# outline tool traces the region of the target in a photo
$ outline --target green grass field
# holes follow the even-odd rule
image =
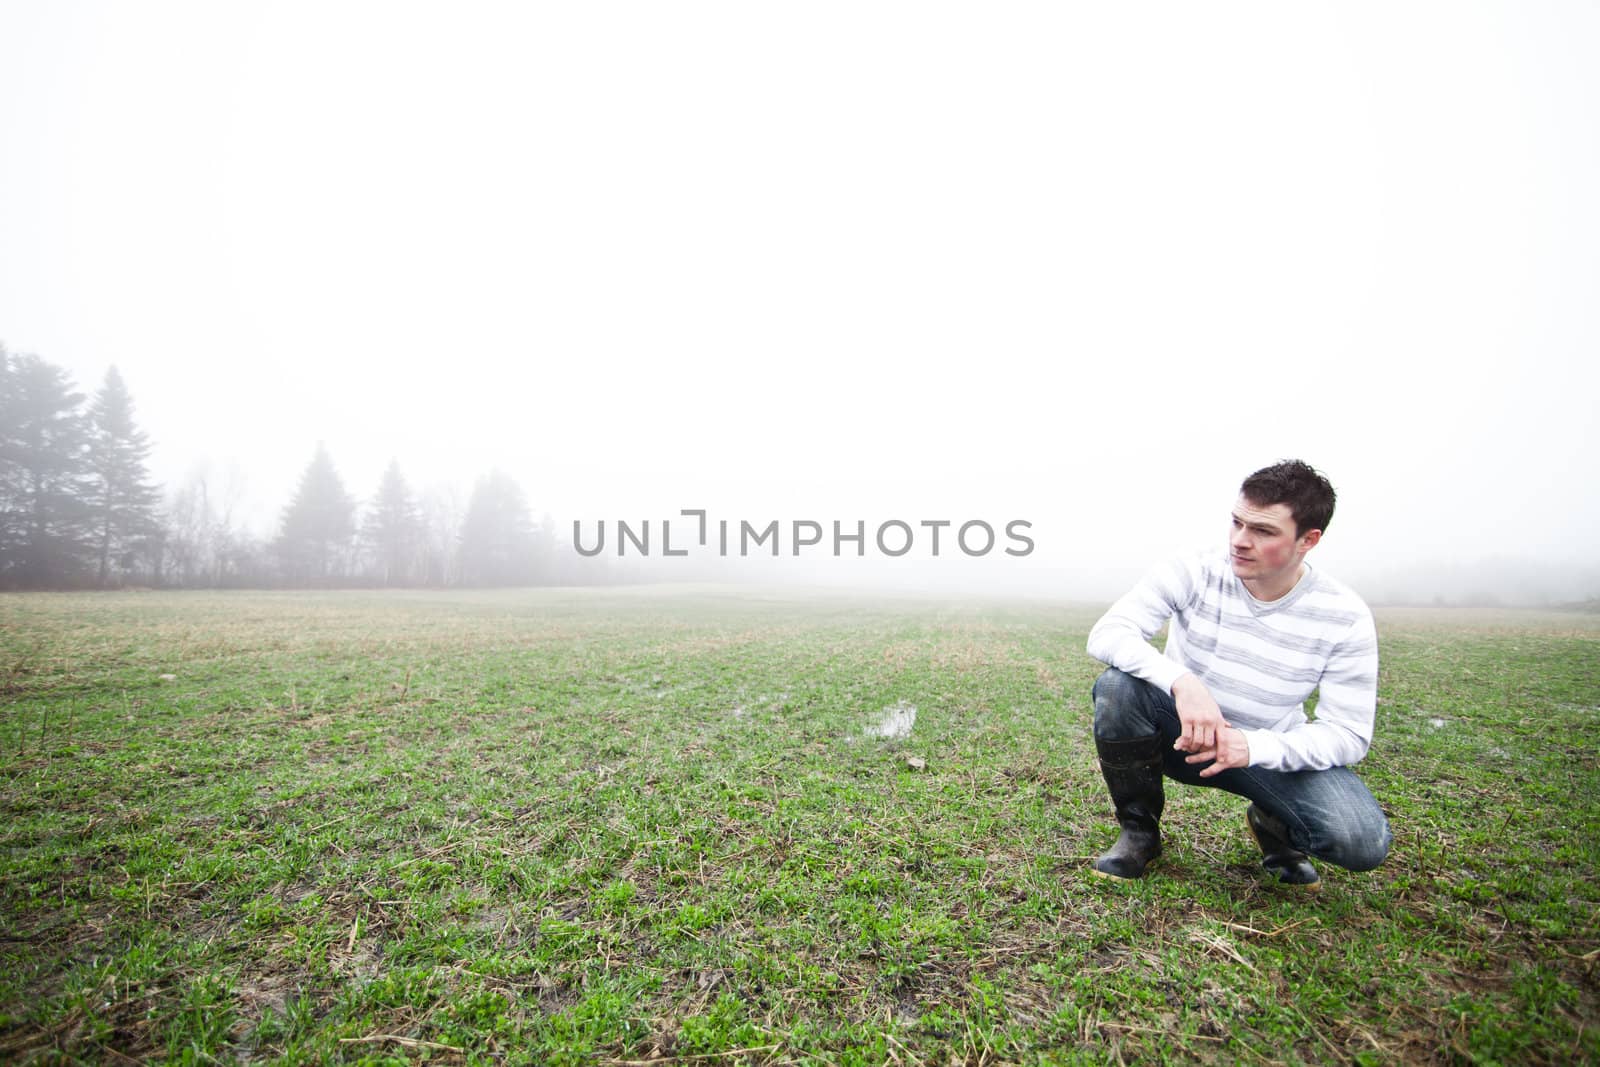
[[[1397,830],[1391,860],[1369,875],[1324,868],[1325,890],[1309,897],[1268,884],[1244,827],[1242,801],[1213,791],[1170,790],[1163,865],[1134,886],[1091,877],[1085,864],[1115,836],[1089,738],[1088,608],[1043,603],[970,603],[706,589],[452,593],[148,593],[0,596],[0,1059],[11,1062],[385,1061],[590,1063],[1405,1062],[1600,1062],[1600,615],[1380,611],[1383,666],[1377,740],[1361,771]],[[882,738],[869,729],[903,704],[917,709],[909,738]]]

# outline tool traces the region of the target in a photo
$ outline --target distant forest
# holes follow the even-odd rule
[[[612,577],[604,561],[557,551],[552,522],[535,523],[518,483],[497,470],[478,480],[463,510],[455,501],[419,501],[396,462],[391,462],[374,496],[361,506],[345,487],[327,450],[318,444],[269,541],[237,526],[230,502],[198,478],[166,496],[148,475],[149,438],[136,422],[132,397],[114,366],[88,403],[67,372],[32,354],[12,354],[0,344],[0,589],[159,587],[503,586],[600,583]]]

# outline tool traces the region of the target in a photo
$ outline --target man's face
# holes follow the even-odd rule
[[[1321,530],[1311,530],[1297,536],[1295,523],[1288,505],[1280,503],[1263,507],[1253,503],[1241,494],[1234,506],[1229,544],[1231,564],[1235,575],[1244,581],[1270,588],[1286,582],[1291,586],[1304,557],[1320,538]]]

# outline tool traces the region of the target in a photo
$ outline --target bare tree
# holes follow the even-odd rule
[[[453,484],[432,485],[423,493],[420,508],[423,531],[423,581],[429,586],[449,586],[459,582],[458,561],[459,538],[465,509],[461,487]]]
[[[271,580],[271,574],[265,569],[266,557],[259,540],[235,525],[246,487],[245,475],[235,462],[218,474],[209,463],[203,462],[192,467],[181,485],[171,493],[164,511],[161,564],[164,581],[186,587],[213,587]]]

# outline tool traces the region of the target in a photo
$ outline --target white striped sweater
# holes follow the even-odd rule
[[[1287,771],[1355,764],[1366,754],[1373,735],[1378,663],[1376,632],[1371,612],[1355,592],[1309,566],[1291,592],[1273,602],[1257,601],[1234,574],[1225,550],[1177,558],[1151,570],[1132,590],[1115,602],[1089,633],[1088,654],[1167,691],[1184,672],[1193,672],[1212,694],[1228,724],[1245,732],[1252,766]],[[1163,656],[1148,642],[1170,618],[1171,627]],[[1304,700],[1320,690],[1313,722],[1304,713]]]

